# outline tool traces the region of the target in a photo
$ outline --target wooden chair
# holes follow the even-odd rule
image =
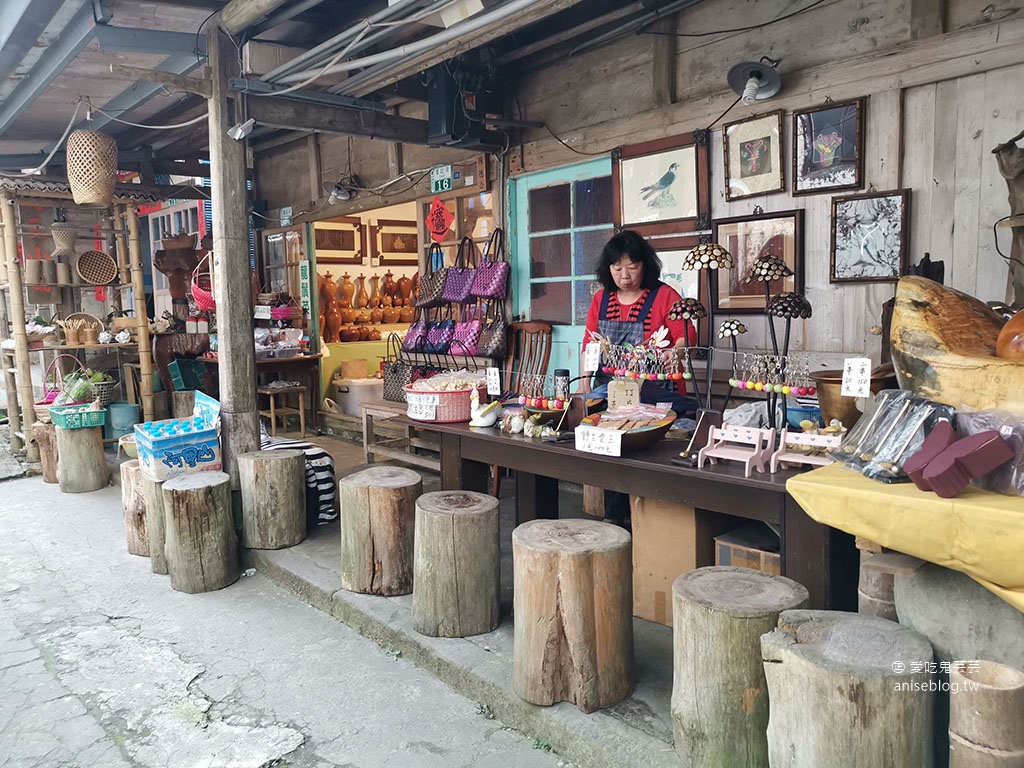
[[[531,376],[546,376],[551,350],[552,327],[550,323],[539,321],[512,322],[509,331],[509,337],[502,384],[503,393],[507,395],[520,394]],[[500,488],[500,468],[496,465],[492,467],[493,480],[492,495],[498,496]]]
[[[697,465],[698,469],[702,468],[705,460],[709,459],[713,465],[717,459],[724,459],[743,462],[746,477],[750,477],[752,468],[756,468],[760,472],[765,472],[765,466],[775,447],[775,429],[764,429],[723,424],[721,428],[712,426],[709,432],[707,445],[699,451]]]

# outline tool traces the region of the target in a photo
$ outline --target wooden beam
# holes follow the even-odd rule
[[[231,0],[220,12],[220,23],[224,30],[230,35],[234,36],[254,25],[285,4],[287,0]]]
[[[121,64],[110,64],[110,69],[113,74],[133,80],[142,80],[169,86],[178,90],[197,94],[208,98],[211,94],[211,86],[208,73],[198,78],[186,77],[165,72]]]
[[[309,191],[311,199],[315,200],[321,197],[323,193],[322,184],[321,162],[319,139],[316,134],[312,134],[307,137],[307,154],[309,177]]]
[[[666,106],[676,102],[677,40],[675,36],[678,24],[678,15],[672,15],[653,24],[649,30],[654,33],[652,63],[652,103],[656,106]]]
[[[255,119],[258,124],[284,129],[369,137],[412,144],[427,145],[428,126],[426,121],[371,112],[349,110],[316,105],[288,100],[282,97],[260,97],[248,99],[248,116]]]

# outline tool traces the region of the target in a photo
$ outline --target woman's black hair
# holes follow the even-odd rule
[[[613,236],[605,245],[602,251],[596,272],[597,278],[605,290],[612,292],[619,290],[610,272],[610,267],[624,256],[628,256],[633,262],[643,263],[643,272],[642,289],[652,289],[656,287],[660,279],[662,264],[660,259],[652,247],[642,236],[631,230],[626,230]]]

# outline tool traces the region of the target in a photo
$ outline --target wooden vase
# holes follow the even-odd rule
[[[395,304],[398,306],[409,306],[410,300],[412,293],[412,280],[407,276],[402,276],[397,282],[397,291]]]
[[[386,324],[392,324],[398,322],[400,317],[401,309],[397,307],[389,306],[385,306],[383,310],[382,321]]]
[[[411,306],[405,306],[400,311],[399,322],[404,323],[411,323],[415,316],[415,308]]]
[[[380,307],[374,306],[370,312],[370,318],[372,323],[377,324],[381,323],[383,319],[383,311]]]
[[[380,277],[377,275],[370,276],[371,288],[368,305],[372,308],[380,307],[382,302],[382,295],[379,288],[379,283]]]
[[[336,301],[337,288],[337,284],[332,278],[332,273],[328,271],[324,276],[318,276],[319,289],[318,287],[318,296],[321,306],[326,308],[332,301]]]
[[[393,274],[389,269],[385,274],[381,289],[381,292],[384,300],[390,298],[392,301],[385,305],[389,306],[394,303],[394,299],[398,290],[398,285],[393,278]]]
[[[997,337],[996,348],[997,357],[1008,360],[1024,361],[1024,310],[1018,312],[1007,321]]]
[[[351,281],[349,273],[345,273],[338,285],[337,290],[337,297],[340,308],[348,308],[353,307],[353,298],[355,291],[355,284]]]
[[[345,324],[350,324],[355,322],[356,312],[355,308],[348,307],[340,309],[342,322]]]
[[[370,307],[370,295],[367,289],[367,279],[364,274],[360,274],[358,278],[359,282],[359,289],[354,307],[355,306],[360,309]]]
[[[340,313],[337,307],[332,304],[328,312],[325,316],[326,326],[325,340],[329,343],[337,343],[339,340],[339,329],[342,322]]]

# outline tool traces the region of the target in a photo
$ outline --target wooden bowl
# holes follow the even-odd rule
[[[675,411],[669,411],[665,418],[653,425],[629,430],[622,432],[621,446],[623,451],[636,451],[643,450],[652,446],[664,437],[676,419]],[[585,425],[596,426],[596,419],[592,416],[588,416],[581,423]]]

